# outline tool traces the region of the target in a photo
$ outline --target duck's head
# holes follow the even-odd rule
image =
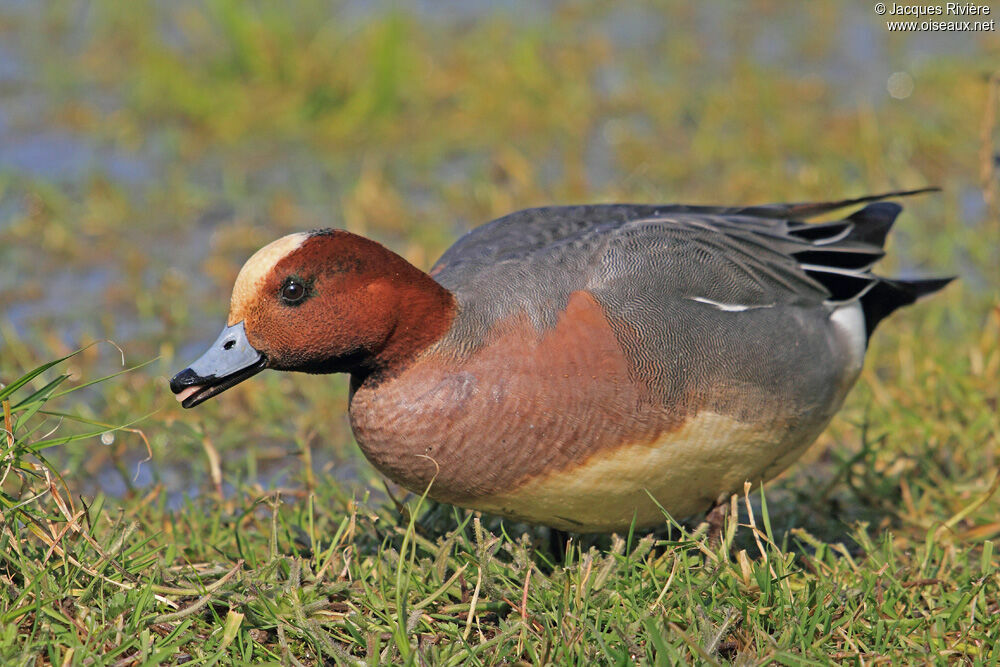
[[[287,235],[258,250],[240,270],[233,289],[227,325],[203,356],[172,378],[170,388],[185,408],[191,408],[268,368],[316,373],[348,372],[363,377],[404,362],[444,334],[454,314],[452,295],[402,258],[377,243],[342,230],[319,230]]]

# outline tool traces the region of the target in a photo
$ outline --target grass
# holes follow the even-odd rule
[[[879,28],[869,13],[810,3],[794,15],[760,2],[717,16],[671,5],[628,9],[596,0],[536,13],[499,11],[471,20],[380,10],[358,18],[313,1],[282,7],[225,0],[114,3],[98,0],[77,11],[70,2],[0,10],[0,42],[26,74],[0,82],[4,140],[50,136],[51,169],[0,168],[0,448],[0,663],[9,664],[301,663],[484,664],[511,663],[1000,663],[998,437],[1000,198],[992,156],[998,139],[996,88],[987,57],[997,34],[964,35],[961,48],[918,58],[919,35],[882,36],[884,51],[859,66],[844,54],[852,24]],[[944,194],[910,200],[892,236],[882,272],[959,273],[957,284],[879,326],[861,380],[838,417],[803,460],[763,491],[737,496],[723,544],[709,545],[700,526],[668,520],[654,533],[576,538],[555,554],[547,531],[422,501],[385,484],[356,451],[347,422],[344,378],[263,374],[192,412],[178,409],[164,383],[221,327],[233,276],[252,250],[284,233],[333,224],[378,238],[424,269],[466,228],[518,208],[545,203],[618,200],[732,203],[830,198],[929,184],[942,185]],[[882,78],[906,70],[916,85],[905,101],[887,98]],[[777,65],[759,52],[757,35],[779,50]],[[74,141],[96,156],[75,168]],[[108,337],[123,344],[125,355],[107,344],[78,347]]]
[[[51,446],[69,447],[115,427],[54,409],[87,384],[62,389],[68,375],[41,380],[68,360],[59,359],[22,376],[0,391],[7,434],[0,534],[0,581],[3,585],[0,659],[7,663],[75,664],[92,658],[108,664],[252,662],[378,664],[493,664],[514,659],[537,663],[673,664],[678,662],[801,663],[813,661],[960,661],[995,665],[1000,634],[1000,562],[990,537],[998,534],[994,497],[1000,482],[934,491],[914,474],[913,485],[874,484],[865,451],[835,467],[834,480],[851,478],[862,463],[861,479],[848,482],[857,502],[895,504],[894,531],[875,531],[865,522],[842,528],[841,540],[824,541],[802,527],[779,531],[773,525],[789,517],[770,509],[764,493],[758,504],[734,495],[723,543],[712,547],[703,534],[665,518],[663,531],[571,541],[565,553],[552,554],[540,530],[529,530],[415,499],[397,507],[343,496],[335,485],[322,483],[287,494],[243,489],[226,497],[198,496],[171,510],[162,488],[118,505],[101,495],[74,503],[59,472],[42,453]],[[917,528],[927,512],[904,516],[927,503],[951,502],[953,514]],[[57,435],[51,418],[76,421],[84,431]],[[821,495],[802,502],[819,513],[829,501]],[[994,344],[989,363],[998,363]]]

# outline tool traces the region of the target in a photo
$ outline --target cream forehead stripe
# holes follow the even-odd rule
[[[231,326],[244,320],[246,311],[258,298],[260,288],[275,265],[286,256],[301,246],[310,235],[304,232],[288,235],[278,239],[265,246],[252,255],[242,267],[236,279],[232,295],[228,325]]]

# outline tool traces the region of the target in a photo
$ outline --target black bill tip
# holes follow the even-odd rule
[[[222,392],[240,383],[267,368],[267,357],[262,356],[253,364],[228,375],[220,377],[214,375],[208,376],[201,376],[189,367],[173,376],[169,384],[170,388],[184,408],[192,408]]]

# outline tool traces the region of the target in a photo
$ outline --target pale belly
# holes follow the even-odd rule
[[[477,499],[472,508],[575,532],[603,532],[627,529],[634,522],[637,528],[665,523],[665,511],[677,520],[704,511],[743,487],[745,481],[758,483],[781,471],[773,465],[782,453],[791,461],[813,442],[825,423],[787,433],[778,433],[746,424],[722,415],[703,413],[692,419],[681,429],[649,444],[627,445],[595,455],[574,467],[532,479],[511,491]]]

